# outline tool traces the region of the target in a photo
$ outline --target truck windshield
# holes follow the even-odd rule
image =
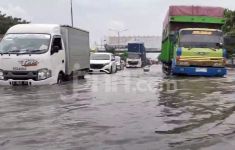
[[[179,45],[180,47],[191,48],[219,48],[218,43],[223,43],[223,36],[222,32],[218,31],[201,31],[203,30],[196,31],[188,30],[186,31],[181,31],[179,41]]]
[[[129,53],[128,56],[128,58],[133,59],[140,59],[140,55],[138,54],[133,54]]]
[[[110,60],[110,55],[106,54],[91,54],[91,55],[90,59],[93,60]]]
[[[35,53],[39,54],[47,52],[49,47],[50,41],[50,35],[46,34],[7,34],[2,40],[0,44],[0,52],[2,53],[21,54],[31,54]]]

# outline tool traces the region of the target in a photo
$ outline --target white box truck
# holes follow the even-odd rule
[[[0,44],[0,85],[20,85],[24,84],[29,85],[49,85],[59,83],[65,80],[70,79],[75,76],[82,78],[84,78],[84,75],[89,71],[90,63],[89,32],[79,29],[67,26],[56,25],[52,24],[23,24],[14,26],[8,30]]]

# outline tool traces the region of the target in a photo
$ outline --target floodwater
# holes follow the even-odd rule
[[[235,148],[235,129],[235,71],[230,71],[229,75],[225,78],[183,77],[173,77],[167,78],[161,73],[160,66],[152,66],[150,72],[145,72],[141,69],[126,69],[113,75],[101,74],[87,75],[86,80],[70,82],[60,86],[56,85],[51,86],[33,87],[0,87],[0,149],[3,150],[176,150],[230,150]]]

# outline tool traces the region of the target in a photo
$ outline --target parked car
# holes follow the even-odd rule
[[[116,73],[117,71],[117,65],[115,60],[115,56],[113,54],[109,53],[92,53],[90,57],[90,73],[95,72],[104,72],[109,74]]]
[[[124,68],[124,64],[123,59],[122,61],[120,56],[115,56],[116,63],[117,67],[117,70],[123,70]]]

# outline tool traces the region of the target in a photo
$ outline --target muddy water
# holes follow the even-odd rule
[[[128,69],[113,75],[102,74],[88,75],[85,80],[66,83],[60,86],[24,87],[0,87],[0,149],[3,150],[67,150],[169,150],[173,149],[186,150],[195,150],[199,149],[206,150],[234,149],[235,131],[235,72],[231,71],[229,75],[225,78],[209,78],[175,77],[167,78],[163,76],[160,70],[160,66],[152,66],[150,72],[145,73],[140,69]]]

